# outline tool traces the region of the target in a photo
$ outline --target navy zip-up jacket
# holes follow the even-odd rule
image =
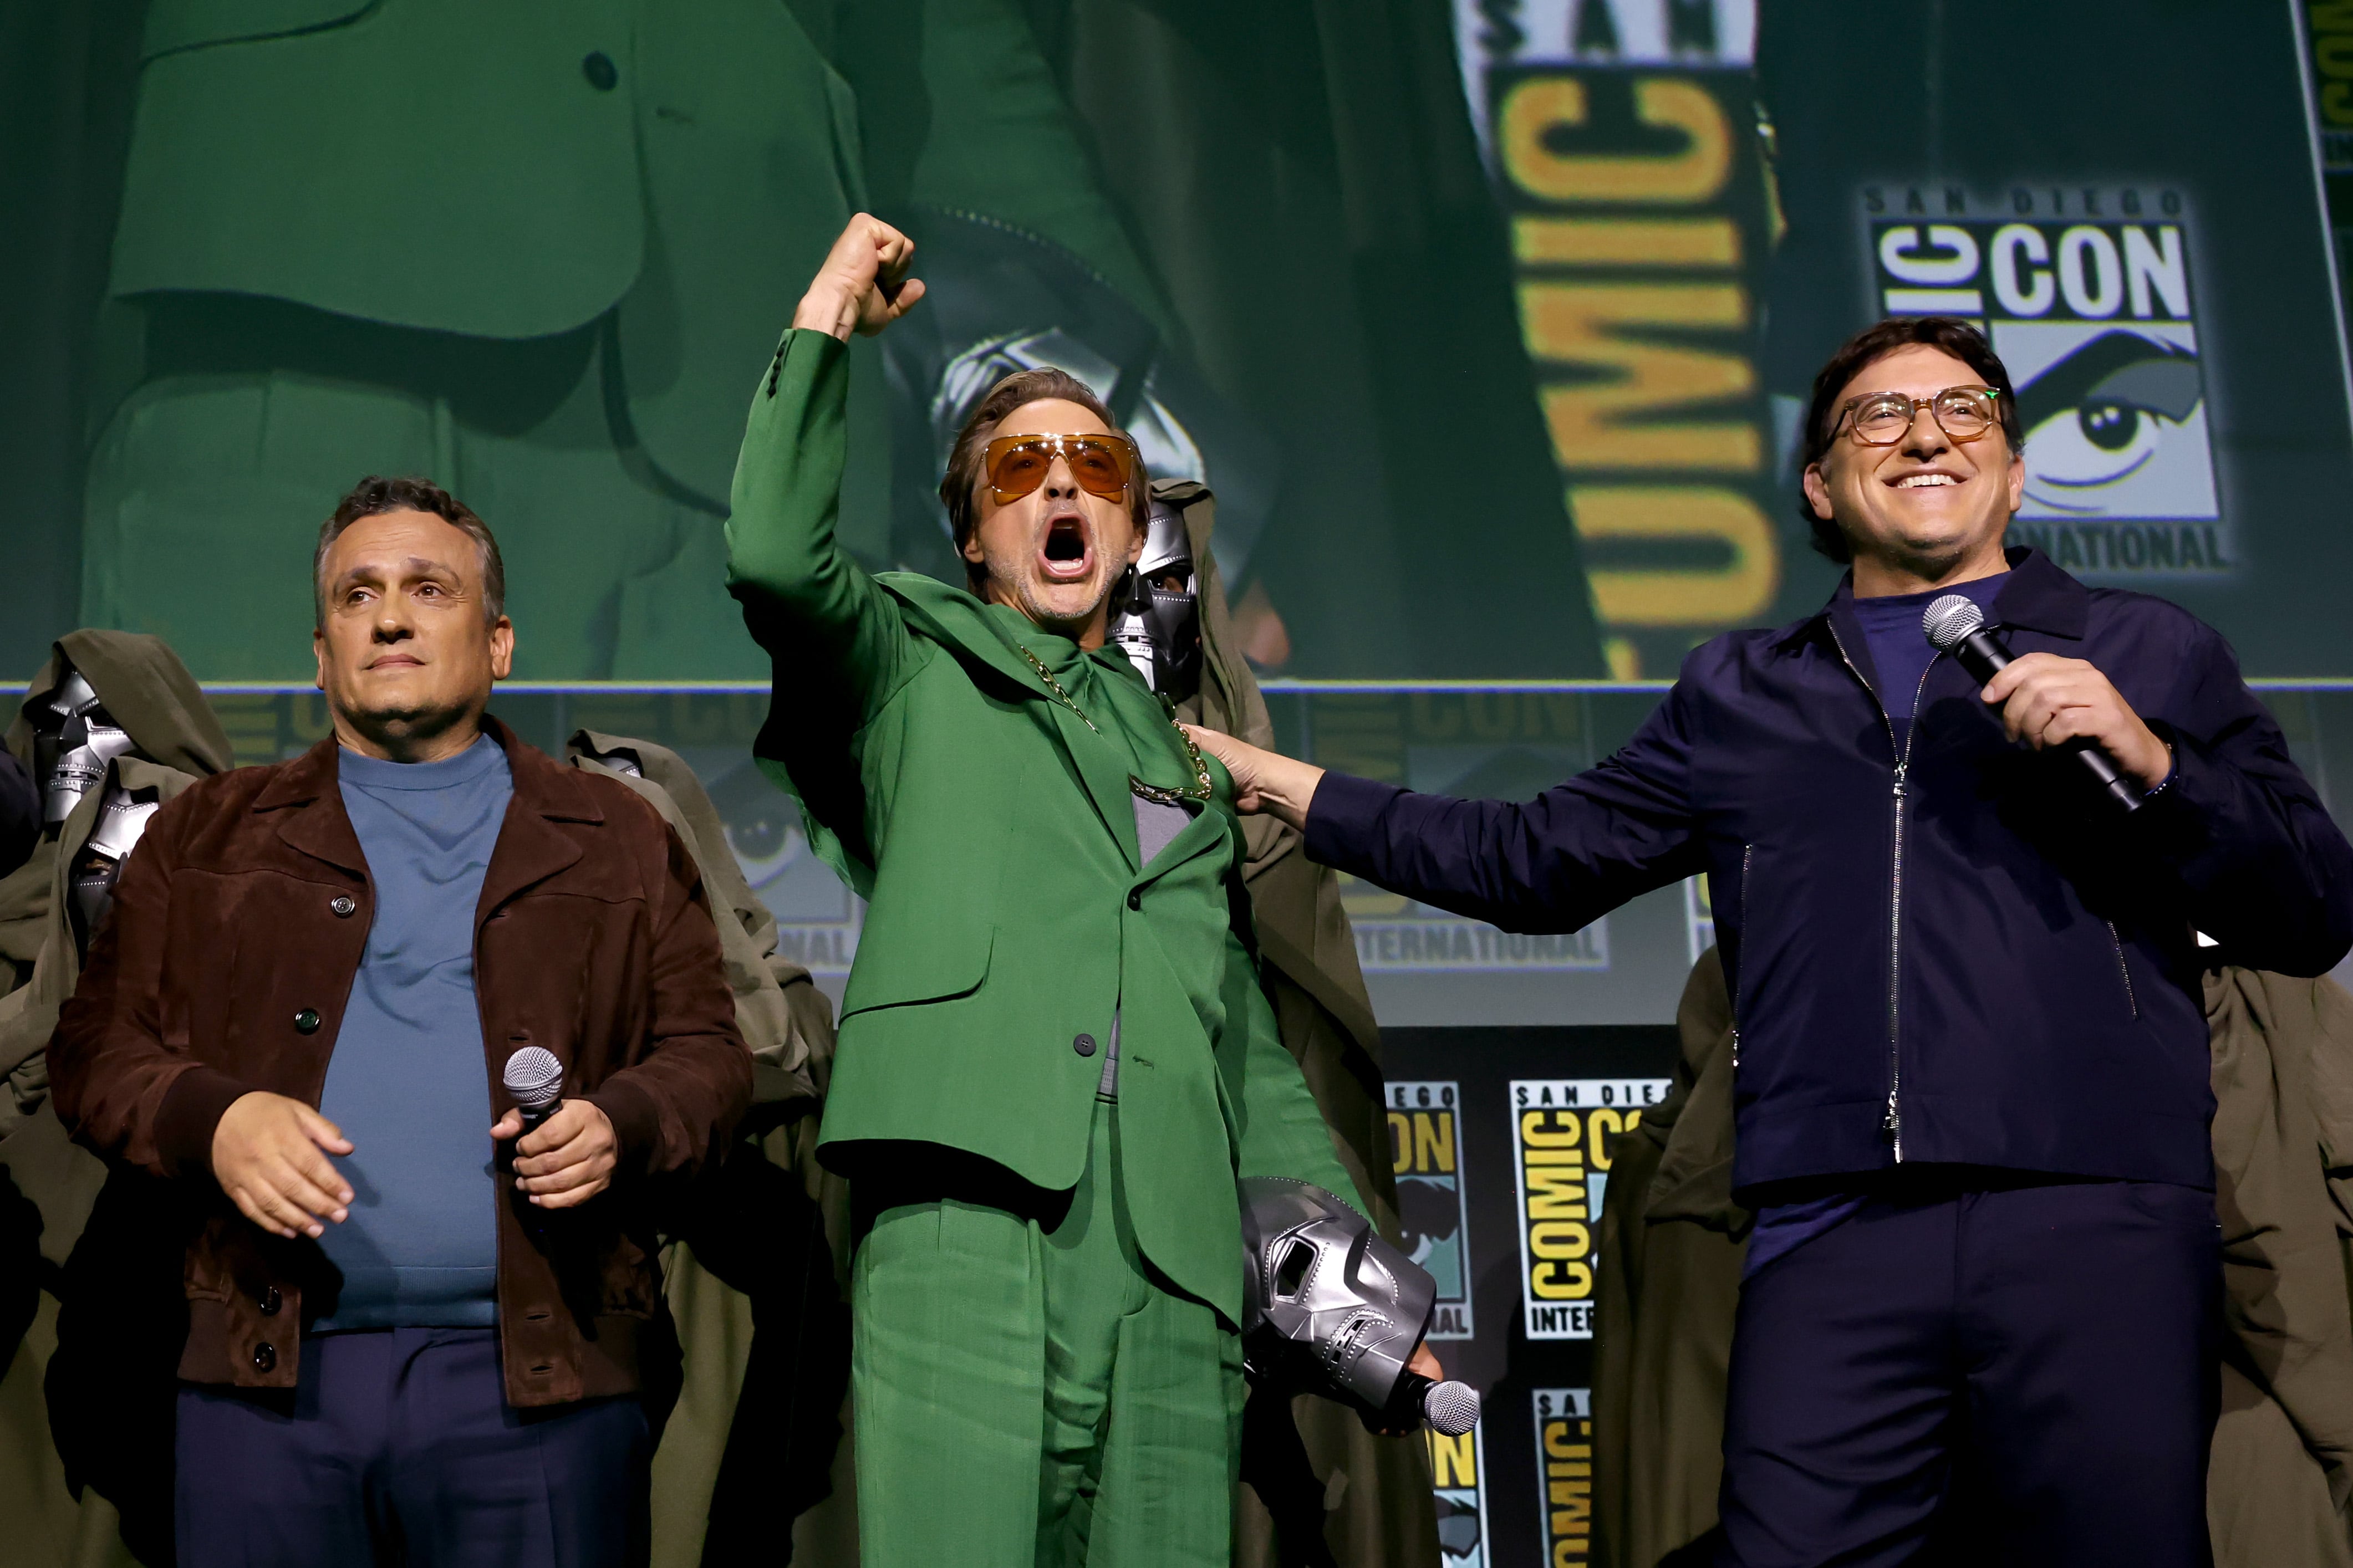
[[[1872,1172],[1900,1162],[1949,1163],[2211,1187],[2209,1039],[2199,976],[2212,959],[2309,977],[2328,971],[2353,947],[2353,851],[2289,756],[2279,727],[2246,687],[2224,639],[2182,609],[2144,595],[2085,587],[2034,551],[2016,551],[1990,616],[2015,656],[2040,650],[2092,662],[2174,752],[2166,786],[2129,817],[2105,805],[2073,758],[2013,744],[1963,669],[1939,656],[1923,677],[1905,752],[1899,753],[1852,606],[1851,576],[1822,612],[1788,628],[1726,634],[1694,651],[1661,708],[1615,756],[1525,804],[1457,800],[1327,773],[1313,800],[1305,834],[1311,858],[1427,902],[1518,931],[1572,931],[1636,895],[1704,872],[1736,1012],[1737,1185]]]

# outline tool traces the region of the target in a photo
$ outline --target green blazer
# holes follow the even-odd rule
[[[777,669],[776,698],[754,753],[805,805],[813,844],[870,904],[842,1010],[839,1057],[824,1121],[820,1157],[855,1177],[900,1157],[907,1141],[969,1151],[1045,1189],[1069,1189],[1082,1173],[1102,1058],[1073,1048],[1122,1017],[1119,1121],[1130,1202],[1141,1250],[1176,1284],[1238,1322],[1241,1282],[1236,1178],[1264,1173],[1307,1179],[1362,1205],[1261,989],[1240,870],[1245,852],[1228,776],[1211,763],[1218,795],[1150,864],[1139,864],[1126,749],[1057,703],[1019,652],[1008,623],[970,594],[910,573],[869,576],[834,542],[833,521],[844,453],[845,353],[827,333],[789,331],[755,395],[733,485],[730,585]],[[1094,693],[1140,748],[1166,744],[1168,778],[1181,776],[1179,742],[1155,700],[1133,676],[1095,679]]]

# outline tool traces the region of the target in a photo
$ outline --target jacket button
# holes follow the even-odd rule
[[[1097,1044],[1093,1037],[1090,1034],[1082,1033],[1074,1038],[1072,1047],[1081,1058],[1091,1058],[1097,1050]]]
[[[266,1342],[256,1346],[252,1355],[252,1363],[257,1370],[266,1373],[274,1369],[277,1358],[274,1348]]]
[[[346,894],[339,894],[332,900],[329,906],[332,913],[339,918],[346,918],[354,913],[358,906],[355,900]]]
[[[617,82],[617,68],[609,56],[600,50],[586,55],[581,63],[584,75],[594,89],[604,92],[612,90]]]
[[[293,1020],[294,1026],[299,1033],[307,1036],[313,1034],[321,1027],[322,1018],[317,1009],[304,1008],[296,1014]]]
[[[280,1312],[283,1305],[281,1292],[274,1286],[264,1287],[259,1297],[259,1308],[263,1316],[274,1316]]]
[[[1140,910],[1142,902],[1141,890],[1131,890],[1127,896],[1127,907],[1132,910]]]

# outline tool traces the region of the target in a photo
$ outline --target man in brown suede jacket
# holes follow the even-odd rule
[[[483,714],[514,647],[496,543],[474,513],[425,481],[366,479],[322,530],[315,563],[318,672],[336,732],[299,759],[204,779],[156,812],[48,1047],[56,1110],[69,1132],[105,1158],[162,1176],[185,1195],[189,1331],[178,1370],[176,1529],[179,1564],[456,1563],[525,1568],[643,1563],[649,1430],[642,1393],[662,1394],[677,1368],[653,1248],[659,1200],[716,1151],[748,1102],[752,1081],[709,904],[689,852],[651,806],[619,784],[555,763]],[[528,1046],[551,1051],[564,1068],[561,1107],[528,1132],[501,1082],[507,1058]]]

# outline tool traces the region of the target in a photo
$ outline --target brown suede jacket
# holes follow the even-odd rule
[[[213,1131],[231,1101],[261,1089],[317,1104],[373,916],[373,888],[338,786],[337,744],[331,737],[297,759],[202,779],[159,810],[124,870],[108,919],[47,1048],[56,1110],[69,1133],[102,1156],[180,1181],[192,1202],[185,1277],[191,1322],[179,1375],[198,1383],[290,1388],[296,1381],[304,1289],[332,1290],[333,1271],[313,1242],[273,1238],[238,1214],[208,1173]],[[565,1064],[565,1094],[597,1104],[617,1133],[621,1163],[611,1187],[575,1210],[539,1211],[508,1187],[498,1226],[498,1301],[507,1398],[516,1407],[558,1404],[665,1383],[676,1354],[654,1255],[657,1202],[718,1151],[750,1100],[754,1064],[738,1033],[717,934],[694,860],[653,808],[617,783],[559,764],[491,719],[484,726],[509,755],[513,791],[474,915],[476,980],[493,1113],[512,1106],[500,1078],[505,1058],[523,1045],[543,1046]]]

